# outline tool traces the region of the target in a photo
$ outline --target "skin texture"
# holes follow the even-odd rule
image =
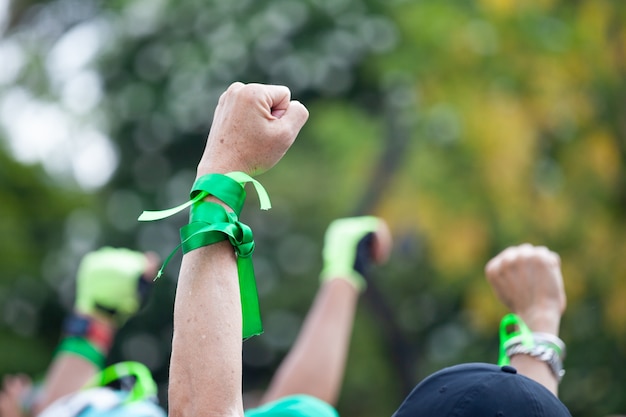
[[[558,336],[561,317],[566,307],[566,298],[562,276],[560,268],[561,263],[559,255],[542,246],[533,246],[529,244],[521,245],[507,248],[487,263],[485,270],[487,279],[499,300],[512,312],[518,315],[528,326],[533,332],[545,332]],[[516,355],[511,359],[511,363],[521,373],[539,382],[556,395],[558,391],[558,382],[546,364],[527,355]]]
[[[347,281],[342,279],[333,279],[323,283],[309,312],[295,344],[275,374],[261,403],[266,403],[291,394],[308,394],[323,400],[332,405],[336,404],[343,378],[353,322],[359,295],[359,291]]]
[[[241,388],[242,376],[241,352],[242,348],[241,309],[235,256],[229,242],[221,242],[189,252],[183,258],[176,295],[174,313],[174,333],[172,345],[169,392],[170,416],[242,416],[243,412]],[[291,100],[290,92],[286,87],[251,84],[234,83],[222,95],[215,111],[213,123],[197,172],[198,177],[210,173],[241,171],[251,175],[257,175],[273,167],[282,157],[294,141],[299,131],[308,118],[308,111],[301,103]]]
[[[205,149],[197,170],[198,176],[210,173],[224,173],[234,171],[242,171],[250,175],[258,175],[273,167],[284,155],[296,138],[297,134],[308,118],[308,112],[302,104],[292,99],[288,87],[268,85],[233,83],[221,96],[214,114],[211,130],[208,136]]]

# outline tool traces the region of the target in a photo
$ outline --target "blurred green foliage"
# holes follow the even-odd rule
[[[185,200],[219,94],[233,81],[285,84],[310,109],[310,120],[281,165],[259,178],[270,192],[275,208],[262,214],[251,201],[243,216],[254,229],[258,247],[255,256],[266,334],[245,343],[244,355],[246,391],[262,390],[293,339],[316,289],[323,232],[332,218],[359,213],[374,213],[388,220],[397,242],[390,265],[377,269],[359,312],[339,411],[346,416],[390,416],[410,385],[438,368],[464,361],[497,361],[497,323],[504,313],[482,277],[486,260],[507,246],[524,242],[545,245],[561,254],[569,306],[562,323],[562,338],[568,343],[567,374],[561,386],[561,397],[576,417],[625,413],[626,293],[626,173],[626,4],[618,1],[531,0],[419,1],[344,0],[266,1],[133,0],[101,2],[93,0],[14,1],[0,46],[0,181],[0,307],[2,311],[0,373],[23,371],[39,376],[52,355],[64,311],[72,304],[72,274],[81,255],[103,244],[154,250],[165,256],[176,244],[184,216],[150,225],[134,221],[141,210],[171,207]],[[177,257],[157,284],[150,304],[121,331],[110,360],[141,359],[154,371],[165,399]],[[77,154],[92,136],[63,137],[72,144],[60,155],[35,138],[30,146],[42,150],[38,160],[21,157],[13,125],[23,119],[21,102],[52,105],[80,126],[89,126],[111,139],[110,176],[87,187],[80,170],[108,161],[101,152]],[[41,106],[29,114],[34,125],[46,120]]]

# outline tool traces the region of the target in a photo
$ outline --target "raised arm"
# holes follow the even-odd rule
[[[315,397],[335,406],[341,389],[357,304],[360,293],[365,289],[365,281],[363,275],[371,264],[386,262],[391,249],[391,236],[385,222],[381,219],[371,216],[336,219],[329,227],[326,233],[324,247],[324,267],[321,274],[321,285],[294,345],[274,376],[263,399],[263,403],[274,401],[289,395],[304,394]]]
[[[79,391],[103,367],[107,355],[119,327],[140,308],[142,300],[146,296],[161,259],[153,252],[143,253],[123,248],[105,247],[88,254],[83,258],[77,273],[77,286],[76,301],[73,313],[66,318],[61,342],[47,372],[43,386],[33,405],[32,415],[37,415],[48,406],[59,398]]]
[[[509,247],[492,259],[486,266],[486,276],[499,300],[513,313],[520,317],[533,333],[537,332],[558,337],[561,317],[566,307],[566,298],[560,266],[560,256],[545,247],[536,247],[529,244],[524,244],[519,246]],[[511,363],[520,373],[538,381],[557,396],[559,379],[545,361],[529,354],[516,354],[511,356]]]
[[[194,249],[183,256],[175,302],[174,323],[169,390],[170,417],[242,416],[242,319],[237,266],[233,247],[226,241]],[[220,97],[204,153],[197,169],[198,178],[206,174],[240,171],[253,175],[262,173],[277,163],[289,148],[308,117],[307,109],[299,102],[291,100],[289,88],[280,86],[235,83]],[[212,197],[207,197],[208,201],[225,204]]]

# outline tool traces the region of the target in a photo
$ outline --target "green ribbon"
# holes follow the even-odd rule
[[[105,362],[105,358],[104,355],[94,344],[83,337],[66,337],[60,344],[55,354],[68,353],[80,356],[93,364],[98,368],[102,368]]]
[[[112,365],[104,369],[92,377],[90,381],[82,388],[85,389],[102,386],[106,386],[112,382],[128,376],[134,377],[135,381],[132,389],[124,402],[127,403],[144,400],[149,398],[156,397],[157,393],[157,386],[148,368],[141,363],[132,361],[127,361]]]
[[[243,188],[246,183],[252,183],[259,197],[260,205],[262,210],[267,210],[271,208],[269,196],[263,186],[256,180],[245,173],[237,171],[225,174],[210,174],[202,176],[195,181],[190,194],[190,200],[178,206],[169,209],[156,211],[144,211],[138,218],[139,221],[152,221],[164,219],[180,212],[197,202],[201,201],[207,196],[212,195],[224,202],[239,216],[241,212],[247,194]]]
[[[499,366],[510,365],[510,359],[506,353],[508,343],[512,338],[521,337],[521,341],[523,345],[532,348],[534,345],[534,341],[532,332],[521,318],[514,314],[512,313],[505,315],[501,321],[499,333],[500,339],[499,357],[498,364]]]
[[[228,239],[236,251],[243,324],[243,337],[246,338],[263,333],[263,330],[253,265],[251,258],[255,245],[251,228],[239,221],[238,217],[242,210],[246,195],[243,187],[249,182],[253,184],[259,196],[261,209],[266,210],[271,208],[269,196],[261,184],[243,172],[234,172],[227,174],[208,174],[197,179],[192,188],[189,201],[174,208],[160,211],[144,211],[139,218],[140,222],[163,219],[191,206],[189,224],[180,229],[181,242],[166,258],[155,279],[158,279],[174,254],[182,247],[183,253]],[[234,211],[230,212],[219,204],[202,200],[211,194],[230,207]]]
[[[238,220],[235,213],[226,211],[222,205],[210,202],[198,202],[192,206],[189,224],[181,228],[181,246],[184,254],[192,250],[228,239],[234,248],[237,255],[237,262],[243,323],[243,337],[246,338],[263,333],[257,290],[253,265],[251,257],[255,247],[251,228]]]

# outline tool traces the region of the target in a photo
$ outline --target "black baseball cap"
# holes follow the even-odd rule
[[[429,376],[414,388],[392,417],[554,417],[572,417],[564,404],[552,393],[539,383],[518,373],[516,369],[510,366],[499,366],[481,363],[469,363],[446,368]]]

